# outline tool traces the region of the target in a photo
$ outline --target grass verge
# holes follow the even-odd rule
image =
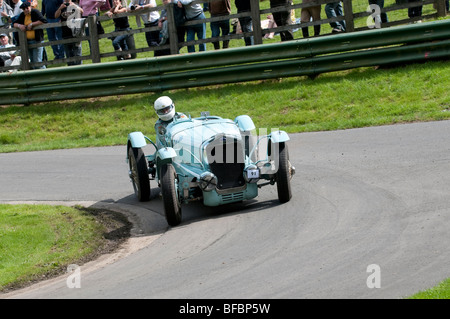
[[[28,285],[34,282],[52,277],[65,272],[69,264],[82,264],[103,254],[114,250],[129,234],[130,225],[122,215],[106,211],[74,207],[42,205],[14,205],[0,204],[0,291],[5,292]]]
[[[153,102],[159,95],[166,94],[172,96],[178,111],[197,116],[203,111],[208,111],[212,114],[232,119],[241,114],[249,114],[259,128],[280,128],[290,133],[297,132],[334,130],[420,121],[442,120],[450,118],[450,97],[447,93],[450,82],[450,64],[446,61],[409,65],[392,69],[364,68],[320,75],[315,81],[304,77],[250,82],[191,89],[176,90],[159,94],[143,94],[36,104],[28,107],[14,106],[0,109],[0,152],[27,151],[125,144],[129,132],[140,131],[152,138],[154,134],[153,126],[157,118],[153,109]]]
[[[450,299],[450,278],[448,278],[436,286],[430,289],[423,291],[421,291],[409,297],[409,299]]]

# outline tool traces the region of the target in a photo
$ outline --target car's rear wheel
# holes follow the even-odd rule
[[[181,205],[180,200],[178,194],[178,183],[176,175],[175,169],[172,164],[164,164],[161,168],[161,191],[164,205],[166,220],[170,226],[176,226],[180,224],[182,218]]]
[[[291,165],[289,161],[289,157],[288,146],[284,143],[279,143],[279,164],[276,176],[277,191],[279,200],[282,203],[288,202],[292,198],[290,179],[291,181]]]
[[[148,171],[147,161],[144,154],[143,150],[140,148],[134,148],[130,146],[128,150],[129,175],[136,195],[139,201],[148,201],[150,198],[150,183]]]

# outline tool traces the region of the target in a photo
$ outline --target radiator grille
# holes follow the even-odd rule
[[[222,200],[225,202],[230,202],[239,201],[244,199],[244,193],[242,192],[237,192],[239,193],[234,193],[222,195]]]
[[[244,156],[242,142],[234,138],[233,138],[223,136],[215,140],[207,146],[207,153],[211,156],[208,161],[212,173],[217,176],[218,180],[217,189],[225,189],[239,187],[243,186],[245,183],[243,172],[245,165],[243,160]]]

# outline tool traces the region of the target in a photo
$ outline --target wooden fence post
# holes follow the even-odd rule
[[[446,15],[446,9],[445,0],[436,0],[435,3],[436,7],[435,8],[437,11],[437,15],[440,17],[445,17]]]
[[[171,54],[178,54],[179,50],[178,45],[178,34],[174,16],[174,6],[178,4],[175,3],[170,3],[170,4],[166,6],[167,21],[168,25],[169,35],[169,40],[170,50]]]
[[[100,54],[99,41],[98,32],[97,21],[97,17],[96,15],[92,15],[88,17],[88,22],[89,36],[90,40],[89,41],[92,63],[100,63],[101,61]]]
[[[27,42],[26,32],[24,32],[19,29],[16,29],[19,31],[17,31],[19,38],[19,43],[21,60],[22,66],[21,64],[21,69],[24,70],[30,70],[29,54],[28,49],[28,40]]]
[[[343,0],[344,17],[346,24],[346,32],[353,32],[354,30],[354,23],[353,14],[352,1],[350,0]]]
[[[253,30],[254,44],[262,44],[262,32],[261,23],[260,12],[260,8],[259,4],[260,0],[250,0],[251,6],[251,12],[252,24]]]

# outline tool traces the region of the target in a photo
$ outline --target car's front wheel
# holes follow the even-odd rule
[[[134,190],[137,197],[139,201],[148,201],[150,198],[150,183],[148,171],[147,161],[143,152],[142,148],[134,148],[130,146],[128,150],[129,176],[133,185]]]
[[[279,163],[278,170],[276,174],[276,180],[278,197],[280,202],[283,203],[288,202],[292,197],[290,180],[292,175],[291,170],[291,165],[289,159],[289,155],[288,148],[286,143],[280,143],[279,148]]]
[[[180,200],[178,194],[177,178],[176,174],[175,169],[172,164],[164,164],[161,168],[161,191],[164,205],[166,220],[170,226],[176,226],[180,224],[182,215],[181,209],[181,205]]]

